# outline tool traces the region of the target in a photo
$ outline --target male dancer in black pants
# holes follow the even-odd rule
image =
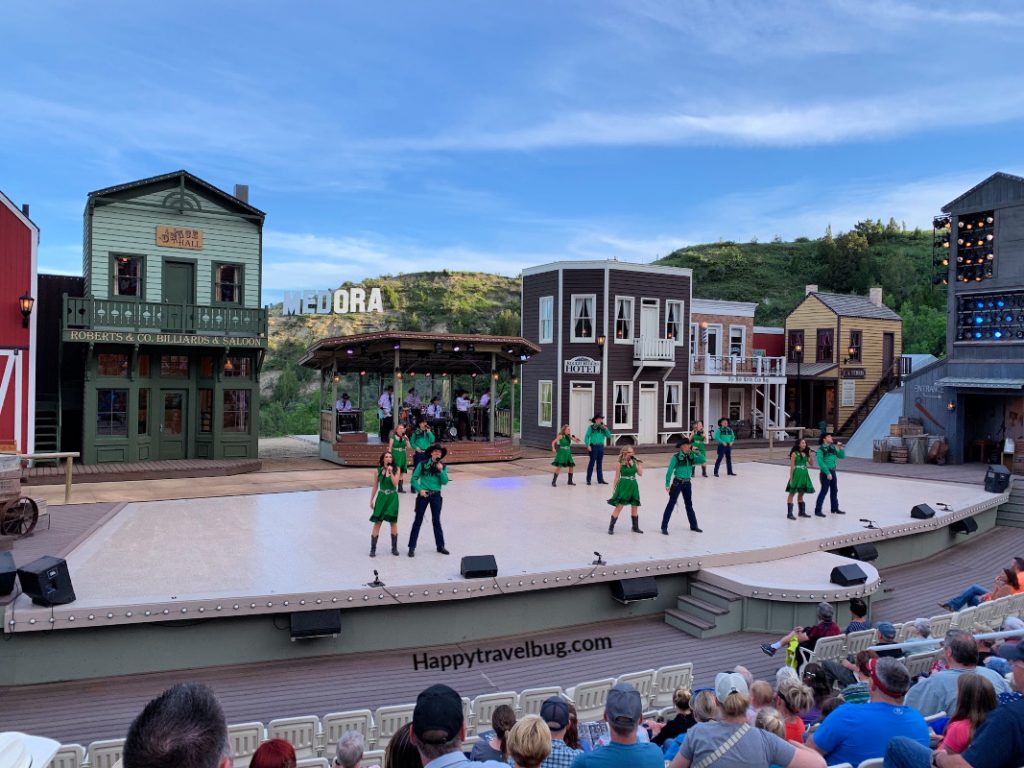
[[[815,515],[819,517],[826,517],[822,510],[825,497],[830,495],[831,509],[831,514],[846,514],[839,506],[836,470],[837,460],[846,457],[842,442],[835,443],[832,432],[825,432],[820,439],[820,446],[816,452],[816,458],[820,473],[820,490],[816,502]]]
[[[428,448],[429,460],[416,465],[411,482],[412,490],[416,493],[415,518],[410,533],[408,548],[408,557],[414,557],[420,529],[428,505],[431,512],[433,530],[437,552],[444,555],[451,554],[445,547],[444,536],[440,518],[443,501],[441,494],[442,489],[448,482],[447,468],[442,462],[448,450],[436,443]]]
[[[692,450],[692,446],[688,438],[684,437],[677,443],[677,451],[670,460],[666,476],[666,491],[669,495],[669,501],[664,511],[661,527],[661,533],[668,536],[668,526],[671,516],[680,494],[682,494],[691,531],[702,532],[697,523],[695,512],[692,505],[692,487],[691,480],[696,465],[704,463],[702,455]]]
[[[597,470],[597,483],[602,484],[608,484],[603,477],[603,460],[606,443],[612,435],[604,423],[604,418],[602,414],[597,414],[591,420],[591,424],[587,429],[584,440],[589,456],[587,471],[587,484],[591,485],[594,468]]]

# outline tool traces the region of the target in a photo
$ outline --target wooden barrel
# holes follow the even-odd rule
[[[908,463],[908,456],[909,452],[907,448],[894,448],[890,450],[890,462],[898,464],[904,464]]]

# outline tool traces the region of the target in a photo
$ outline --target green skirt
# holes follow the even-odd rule
[[[407,455],[405,447],[401,448],[393,448],[392,451],[393,460],[395,467],[401,470],[404,476],[407,469]]]
[[[380,490],[377,495],[374,506],[373,512],[369,520],[374,523],[384,522],[395,523],[398,521],[399,499],[398,495],[396,491],[390,491]]]
[[[575,462],[572,456],[571,449],[568,447],[559,447],[556,452],[552,465],[556,467],[575,467]]]
[[[799,467],[794,469],[792,480],[787,483],[786,490],[787,493],[814,493],[815,491],[807,469]]]
[[[610,505],[615,506],[621,505],[626,506],[641,506],[638,484],[636,478],[620,478],[614,489],[613,496],[606,502]]]

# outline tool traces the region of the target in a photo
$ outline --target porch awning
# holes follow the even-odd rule
[[[837,367],[835,363],[823,362],[825,363],[804,363],[799,365],[799,374],[801,378],[815,378]],[[787,377],[796,377],[798,373],[798,364],[793,362],[787,362],[786,371]]]
[[[985,389],[1018,390],[1024,388],[1024,379],[998,378],[949,377],[944,377],[935,382],[936,386],[960,389]]]

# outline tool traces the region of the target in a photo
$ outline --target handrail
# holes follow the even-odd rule
[[[102,299],[90,296],[76,297],[65,295],[63,299],[64,309],[63,329],[73,328],[136,331],[196,332],[229,336],[236,335],[266,335],[268,328],[268,312],[262,308],[192,304],[178,304],[142,301]]]
[[[890,367],[869,392],[861,401],[839,429],[838,434],[844,434],[851,427],[855,430],[860,426],[874,405],[868,405],[876,395],[879,400],[882,395],[889,392],[899,386],[904,365],[900,357]]]
[[[18,454],[20,459],[26,459],[32,461],[58,459],[65,459],[65,504],[70,503],[71,495],[73,460],[80,457],[80,452],[50,452],[48,453]]]

